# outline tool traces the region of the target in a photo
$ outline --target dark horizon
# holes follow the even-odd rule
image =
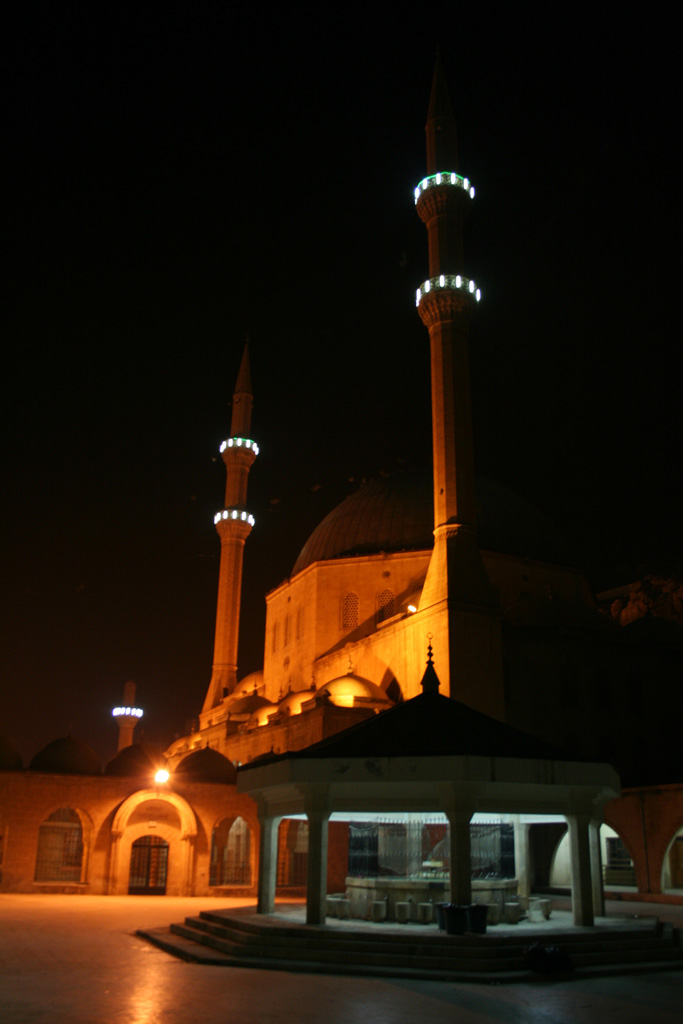
[[[71,729],[106,761],[116,750],[117,728],[110,716],[128,678],[136,681],[145,737],[166,746],[200,710],[210,675],[219,548],[212,517],[223,501],[224,474],[217,448],[229,431],[232,392],[246,335],[250,337],[254,399],[253,433],[261,448],[249,482],[249,507],[257,521],[245,551],[239,674],[258,668],[263,646],[264,594],[287,576],[311,528],[365,478],[430,462],[429,341],[414,308],[415,287],[427,276],[426,234],[413,207],[413,187],[425,174],[424,131],[436,33],[422,21],[387,26],[387,13],[318,23],[319,45],[310,47],[283,13],[261,30],[252,16],[164,9],[163,22],[150,10],[62,10],[40,5],[15,16],[8,106],[10,301],[5,379],[5,516],[0,731],[18,745],[26,765],[42,746]],[[597,590],[630,582],[648,572],[683,573],[680,533],[680,380],[676,347],[678,177],[673,154],[675,62],[665,29],[628,13],[567,15],[560,33],[521,6],[459,14],[452,32],[437,33],[458,127],[460,167],[478,190],[466,228],[466,263],[484,292],[469,345],[477,474],[501,480],[539,508],[569,540]]]

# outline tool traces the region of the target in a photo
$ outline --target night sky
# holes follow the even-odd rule
[[[671,26],[627,3],[597,15],[594,5],[419,4],[408,17],[399,5],[316,10],[255,5],[251,14],[221,5],[33,3],[4,26],[9,76],[4,103],[7,294],[3,352],[3,482],[0,731],[16,742],[27,764],[39,747],[70,730],[108,760],[118,739],[110,714],[127,679],[136,680],[146,738],[167,745],[199,711],[210,676],[219,549],[212,516],[223,504],[224,472],[217,448],[229,432],[231,396],[245,339],[249,333],[255,403],[252,434],[262,449],[250,477],[248,505],[257,519],[245,555],[240,661],[242,674],[261,665],[266,592],[287,576],[312,526],[363,480],[400,467],[428,464],[430,452],[428,336],[414,308],[415,288],[427,275],[426,232],[414,210],[412,188],[425,175],[424,129],[436,43],[440,44],[458,125],[460,168],[478,189],[465,234],[467,271],[484,291],[470,339],[477,472],[502,480],[545,512],[573,545],[597,589],[629,582],[646,572],[681,573],[680,201],[678,63]]]

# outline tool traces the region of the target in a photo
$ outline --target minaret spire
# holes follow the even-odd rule
[[[499,618],[477,542],[469,368],[469,324],[481,292],[464,273],[463,227],[466,211],[476,192],[468,179],[457,171],[457,145],[455,121],[438,50],[426,123],[427,175],[415,189],[416,210],[428,229],[429,277],[417,290],[416,305],[430,336],[433,441],[434,547],[418,610],[434,616],[441,624],[447,617],[447,637],[440,636],[442,680],[447,679],[449,694],[496,717],[503,714]],[[448,653],[448,663],[444,665],[444,647]]]
[[[233,396],[230,437],[222,443],[220,450],[226,469],[225,507],[213,518],[221,541],[221,549],[214,652],[212,676],[200,718],[202,727],[208,724],[210,713],[236,686],[242,574],[244,544],[254,524],[254,518],[246,509],[248,477],[250,469],[258,453],[258,446],[250,437],[253,400],[248,345],[247,341],[243,353]]]

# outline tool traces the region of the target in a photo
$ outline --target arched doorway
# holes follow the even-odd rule
[[[161,836],[151,835],[145,835],[132,842],[131,853],[128,894],[133,895],[165,895],[168,863],[168,844]]]
[[[669,845],[664,857],[662,867],[661,886],[663,892],[673,892],[677,894],[683,892],[683,827],[674,836]]]
[[[245,820],[240,816],[236,818],[224,818],[213,828],[211,845],[210,886],[251,886],[251,832]]]

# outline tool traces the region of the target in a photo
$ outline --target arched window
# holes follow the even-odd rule
[[[308,821],[284,818],[279,825],[278,837],[277,886],[283,888],[300,888],[306,886],[309,827]]]
[[[276,653],[278,649],[279,643],[279,632],[278,623],[274,622],[272,629],[272,653]]]
[[[304,610],[302,606],[300,606],[297,611],[296,618],[296,639],[298,640],[302,639],[304,630]]]
[[[353,592],[349,592],[342,598],[342,612],[341,617],[343,630],[358,627],[359,601],[358,595]]]
[[[245,820],[238,816],[236,819],[224,818],[214,828],[212,834],[210,870],[210,886],[244,886],[251,885],[250,829]]]
[[[80,818],[75,810],[67,807],[55,811],[40,825],[35,874],[35,880],[41,882],[81,882],[83,857],[83,832]]]
[[[284,643],[285,647],[289,645],[292,639],[291,618],[290,614],[287,614],[285,618],[285,626]]]
[[[377,615],[376,620],[378,624],[394,616],[395,612],[395,596],[392,590],[386,589],[378,594],[377,605]]]

